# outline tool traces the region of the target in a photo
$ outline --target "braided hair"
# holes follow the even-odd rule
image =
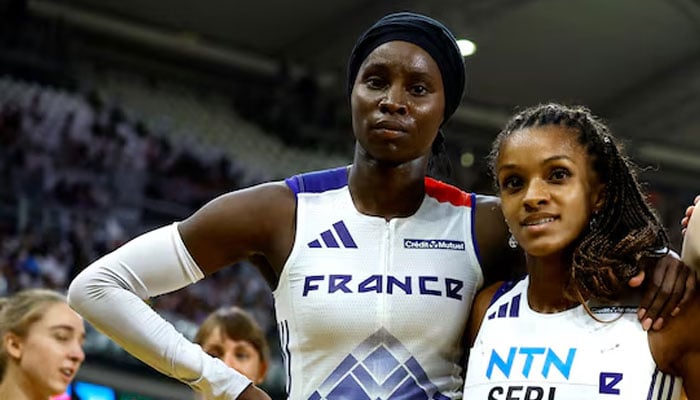
[[[637,168],[627,157],[607,127],[584,106],[568,106],[557,104],[543,104],[524,110],[513,117],[495,139],[489,158],[490,172],[496,177],[496,164],[502,144],[513,132],[527,128],[554,125],[565,127],[577,136],[577,140],[585,148],[600,182],[604,184],[603,205],[592,217],[592,222],[579,238],[573,250],[572,262],[568,284],[565,293],[570,299],[580,301],[592,297],[610,300],[615,298],[628,281],[640,272],[639,259],[643,257],[661,257],[667,252],[669,241],[667,234],[645,197],[637,176]]]

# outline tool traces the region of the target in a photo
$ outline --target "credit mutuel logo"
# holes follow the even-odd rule
[[[449,250],[465,251],[466,247],[463,241],[450,240],[434,239],[413,239],[405,238],[404,241],[404,248],[409,249],[426,249]]]

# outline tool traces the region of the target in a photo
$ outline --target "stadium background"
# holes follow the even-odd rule
[[[216,194],[305,171],[350,163],[353,145],[345,87],[345,63],[355,38],[375,19],[390,11],[411,10],[427,13],[445,22],[457,36],[476,42],[476,53],[466,58],[468,80],[465,100],[446,130],[453,174],[441,178],[471,191],[492,193],[483,160],[496,133],[514,109],[548,101],[585,104],[608,121],[643,171],[651,199],[669,229],[676,248],[680,242],[678,224],[683,210],[700,188],[700,0],[578,0],[304,1],[263,0],[244,2],[216,0],[184,1],[92,0],[0,0],[0,296],[34,285],[62,290],[88,262],[140,232],[186,216]],[[154,299],[151,304],[190,338],[205,315],[218,306],[234,303],[252,311],[269,336],[274,363],[264,386],[274,398],[283,398],[283,379],[270,291],[255,269],[243,262],[189,288]],[[131,358],[100,334],[89,328],[86,361],[72,390],[84,400],[192,399],[190,391]]]

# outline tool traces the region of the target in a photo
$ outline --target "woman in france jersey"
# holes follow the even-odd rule
[[[507,231],[496,198],[469,194],[427,176],[430,158],[445,151],[441,129],[460,104],[465,84],[465,66],[454,37],[443,24],[427,16],[404,12],[383,16],[358,39],[348,64],[348,93],[356,142],[353,165],[291,177],[285,181],[266,183],[226,194],[212,201],[183,221],[146,233],[91,264],[72,282],[69,293],[71,305],[122,347],[155,368],[186,383],[209,399],[266,398],[249,380],[193,345],[141,300],[178,289],[245,258],[257,265],[272,287],[287,373],[287,392],[291,399],[459,399],[463,384],[463,335],[474,294],[486,282],[492,282],[518,264],[508,260]],[[646,307],[651,317],[661,314],[668,299],[676,306],[680,297],[651,295]],[[671,279],[685,270],[671,259],[659,264]],[[652,294],[661,282],[652,282]]]

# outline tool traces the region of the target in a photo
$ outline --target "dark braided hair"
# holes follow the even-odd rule
[[[594,222],[582,233],[573,249],[572,265],[566,295],[571,299],[580,301],[592,297],[612,300],[631,278],[640,272],[638,260],[642,257],[660,257],[666,253],[669,242],[668,236],[651,207],[647,202],[637,178],[635,166],[625,155],[607,127],[586,108],[581,106],[568,106],[557,104],[544,104],[527,109],[514,116],[497,136],[489,156],[489,164],[492,175],[496,176],[496,164],[502,144],[513,132],[532,127],[558,125],[569,129],[586,149],[598,178],[605,186],[603,197],[604,203],[600,210],[592,216]]]
[[[442,179],[451,177],[452,172],[452,166],[450,162],[448,154],[447,155],[446,140],[441,128],[432,144],[430,157],[428,161],[428,175],[433,177]]]

